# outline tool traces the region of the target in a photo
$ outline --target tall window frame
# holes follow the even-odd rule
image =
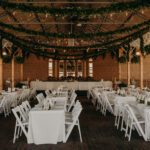
[[[48,62],[48,76],[51,76],[52,78],[53,74],[53,59],[49,59]]]
[[[93,77],[93,59],[90,58],[88,62],[88,75],[91,77]]]

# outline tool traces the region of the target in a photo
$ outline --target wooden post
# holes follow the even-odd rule
[[[76,59],[75,64],[75,77],[78,77],[78,63]]]
[[[23,64],[21,64],[20,69],[20,80],[23,81]]]
[[[128,88],[130,85],[131,77],[131,73],[130,68],[131,70],[130,66],[131,62],[131,51],[129,49],[129,59],[127,63],[127,76]],[[129,45],[129,47],[130,47],[130,46]]]
[[[3,65],[2,56],[1,58],[2,54],[2,37],[0,37],[0,90],[4,89],[3,88]]]
[[[119,79],[120,81],[122,77],[121,76],[121,65],[122,64],[118,63],[119,70],[118,74],[119,72]],[[121,50],[123,49],[119,49],[119,58],[121,54]]]
[[[64,77],[68,76],[67,75],[67,62],[68,61],[64,60]]]
[[[86,78],[86,60],[84,60],[83,63],[83,77]]]
[[[130,61],[128,61],[127,64],[127,74],[128,86],[130,85],[130,81],[131,77],[130,74],[131,76],[130,69]],[[129,57],[129,59],[130,59],[130,58]]]
[[[12,86],[11,84],[12,88],[14,88],[15,80],[15,66],[14,57],[12,60],[12,71],[11,78]]]
[[[142,90],[143,88],[143,55],[141,53],[140,58],[140,86]]]
[[[3,88],[3,62],[1,57],[0,59],[0,90],[4,89]]]
[[[55,65],[56,71],[56,78],[59,78],[59,60],[56,60],[56,67]]]

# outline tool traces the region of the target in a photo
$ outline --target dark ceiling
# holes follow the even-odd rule
[[[116,30],[126,27],[130,27],[136,24],[141,23],[150,19],[150,8],[143,8],[136,10],[119,12],[115,13],[109,13],[94,15],[88,15],[90,16],[82,15],[80,16],[72,14],[59,16],[55,15],[51,15],[47,13],[36,13],[26,12],[18,10],[7,9],[0,5],[0,22],[7,24],[12,25],[21,29],[28,29],[36,31],[40,31],[44,33],[63,33],[68,34],[75,33],[73,34],[91,33],[104,32]],[[21,2],[18,0],[8,0],[8,2],[23,3],[28,5],[44,7],[49,7],[49,9],[54,8],[78,7],[85,8],[97,8],[106,7],[119,2],[129,2],[129,0],[105,0],[101,1],[93,0],[82,0],[78,1],[72,0],[67,0],[63,1],[57,0],[53,1],[49,0],[22,0]],[[17,37],[31,41],[53,45],[66,46],[68,42],[68,38],[52,38],[52,37],[28,34],[22,32],[18,32],[11,29],[8,29],[4,27],[0,27],[0,29],[7,33],[10,33]],[[74,40],[74,46],[82,46],[106,42],[110,40],[118,38],[128,36],[128,32],[124,34],[120,34],[110,35],[103,37],[104,36],[94,37],[89,39],[79,38]]]

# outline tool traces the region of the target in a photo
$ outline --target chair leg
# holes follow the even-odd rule
[[[77,126],[78,124],[78,128],[80,139],[81,144],[82,142],[82,138],[80,126],[79,121],[78,119]]]
[[[121,115],[119,113],[117,124],[117,130],[119,127]]]
[[[17,130],[17,123],[16,121],[14,133],[13,143],[15,143],[16,138],[17,134],[16,136]]]

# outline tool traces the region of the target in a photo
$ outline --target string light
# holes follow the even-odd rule
[[[13,14],[14,15],[17,13],[14,11]]]
[[[128,12],[124,13],[127,15],[125,16],[128,16]]]
[[[48,16],[47,12],[45,17],[47,18]]]
[[[141,13],[144,14],[144,10],[142,10]]]
[[[113,16],[112,12],[110,15],[111,19]]]

